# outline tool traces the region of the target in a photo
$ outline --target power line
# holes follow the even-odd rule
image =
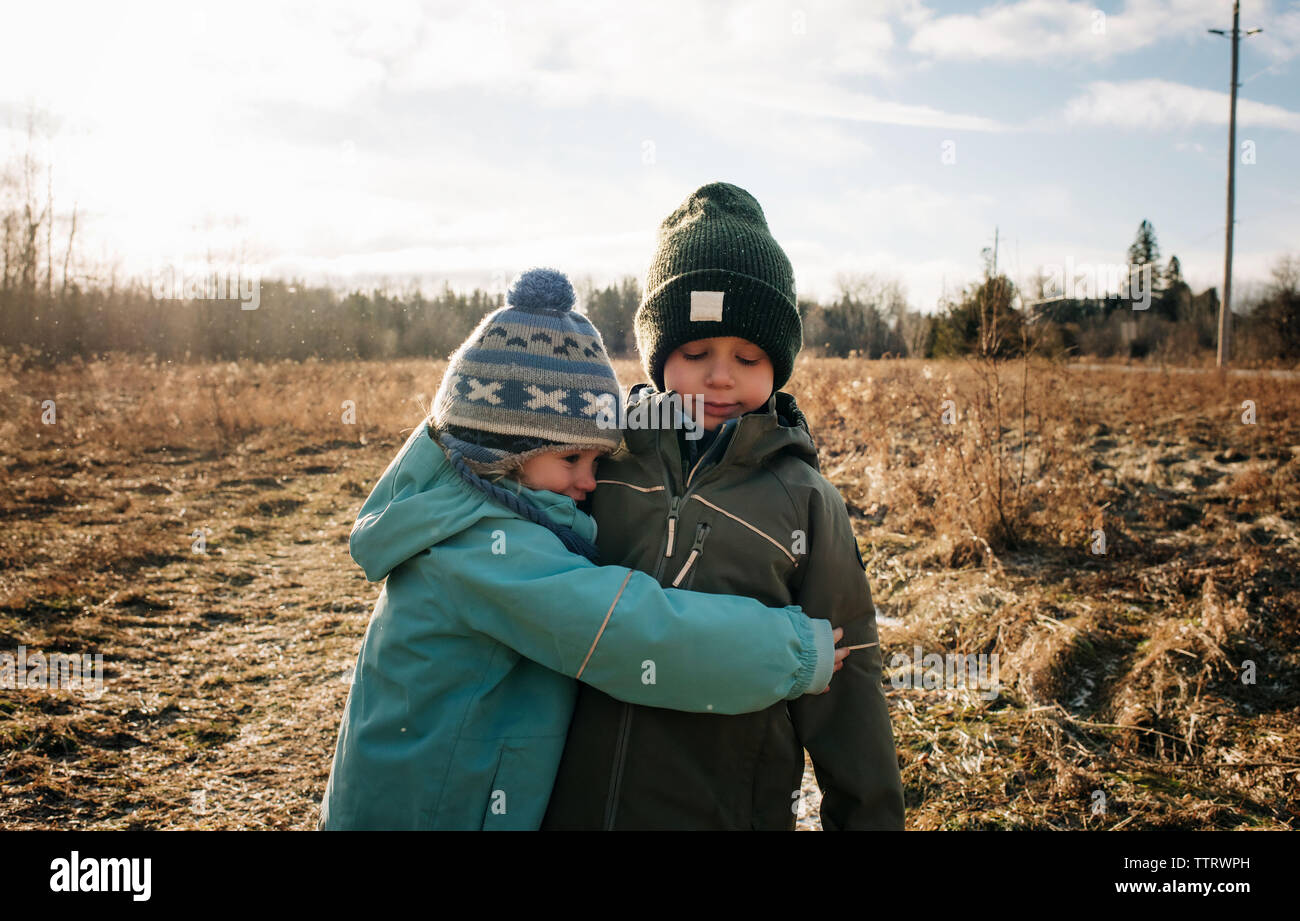
[[[1233,246],[1236,144],[1236,112],[1238,81],[1239,42],[1242,34],[1239,25],[1239,0],[1233,0],[1233,23],[1230,35],[1232,41],[1230,95],[1230,126],[1229,135],[1224,283],[1223,297],[1220,304],[1216,365],[1221,366],[1230,361],[1230,307]],[[1224,36],[1228,35],[1224,30],[1210,28],[1209,32]],[[1252,29],[1245,33],[1247,36],[1259,33],[1262,29]]]

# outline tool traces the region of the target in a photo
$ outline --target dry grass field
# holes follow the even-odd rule
[[[872,584],[887,659],[912,652],[998,655],[998,691],[908,687],[897,668],[886,677],[911,828],[1290,828],[1300,823],[1300,418],[1300,381],[1267,377],[1085,369],[1046,365],[802,360],[789,386],[808,416],[825,474],[845,494]],[[347,556],[348,532],[364,497],[431,400],[443,366],[436,362],[174,365],[120,357],[45,371],[0,363],[0,652],[103,654],[104,694],[25,688],[0,691],[0,828],[314,828],[356,652],[377,592]],[[624,384],[641,379],[631,362],[618,364]]]

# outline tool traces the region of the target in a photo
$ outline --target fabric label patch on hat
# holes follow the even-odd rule
[[[709,321],[722,321],[724,291],[692,291],[691,295],[690,322]]]

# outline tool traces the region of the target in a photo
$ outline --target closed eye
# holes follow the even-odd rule
[[[689,361],[696,361],[707,357],[708,351],[699,353],[692,353],[682,352],[680,356]],[[753,366],[759,364],[762,359],[749,359],[737,355],[736,358],[742,365],[749,366]]]

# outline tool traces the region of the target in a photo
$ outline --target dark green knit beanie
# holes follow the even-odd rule
[[[732,336],[747,339],[765,350],[774,368],[774,389],[780,389],[789,378],[802,343],[802,328],[797,310],[792,265],[771,234],[759,203],[746,191],[728,183],[712,183],[695,190],[660,226],[656,253],[646,276],[644,295],[635,317],[636,341],[644,369],[659,390],[664,391],[663,368],[669,354],[684,343],[698,339]]]

